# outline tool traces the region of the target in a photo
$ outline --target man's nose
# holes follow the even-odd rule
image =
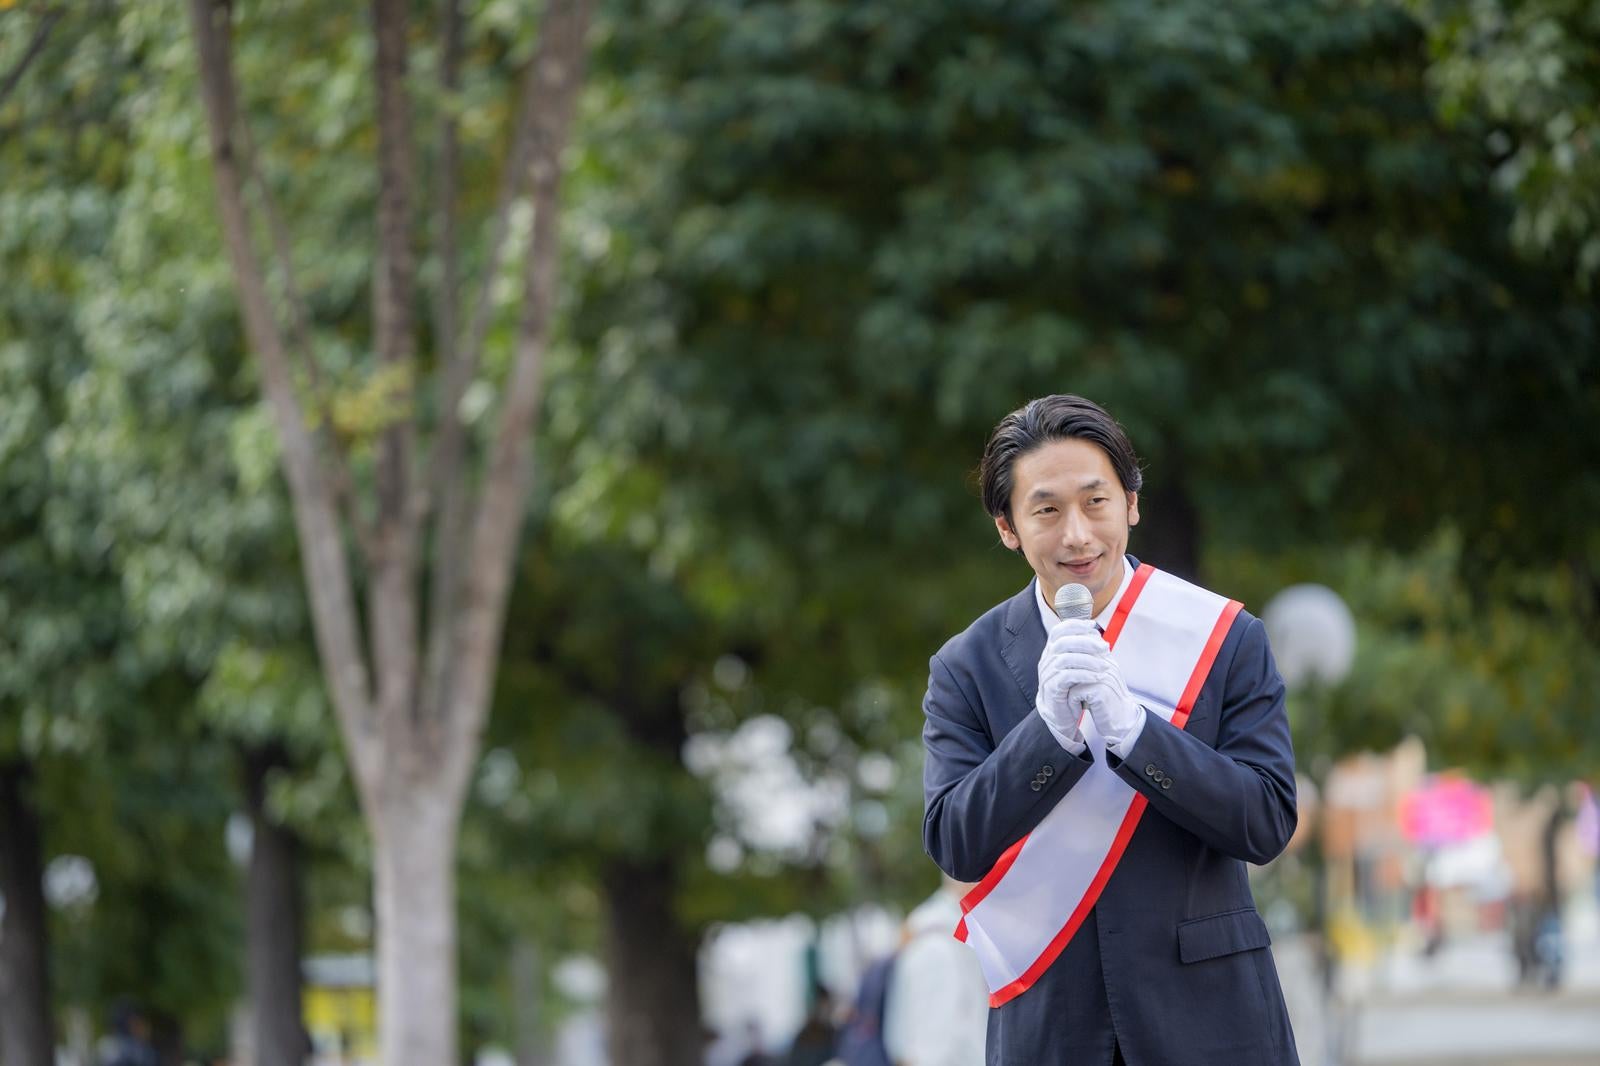
[[[1089,525],[1084,514],[1075,508],[1065,511],[1062,529],[1062,545],[1074,545],[1087,544],[1089,537]]]

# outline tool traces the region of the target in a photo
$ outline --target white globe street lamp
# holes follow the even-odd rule
[[[1314,683],[1324,685],[1336,684],[1348,675],[1356,651],[1356,625],[1350,610],[1338,594],[1326,586],[1315,584],[1299,584],[1284,589],[1274,596],[1263,609],[1262,617],[1279,670],[1289,688],[1298,689]]]

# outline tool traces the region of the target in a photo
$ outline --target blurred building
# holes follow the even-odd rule
[[[1482,783],[1455,772],[1428,773],[1424,746],[1413,737],[1387,753],[1367,753],[1344,759],[1329,772],[1321,798],[1322,847],[1326,870],[1325,898],[1333,949],[1342,961],[1369,961],[1383,946],[1397,944],[1431,950],[1445,937],[1512,931],[1519,908],[1573,909],[1567,932],[1582,936],[1593,934],[1596,875],[1594,796],[1584,785],[1545,786],[1531,792],[1512,782]]]

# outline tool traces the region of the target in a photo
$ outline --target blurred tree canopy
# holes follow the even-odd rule
[[[1423,740],[1433,765],[1462,767],[1489,780],[1513,780],[1525,785],[1590,779],[1600,761],[1600,728],[1594,712],[1600,667],[1579,601],[1584,594],[1564,567],[1532,569],[1503,577],[1489,595],[1462,568],[1463,534],[1447,529],[1414,551],[1404,553],[1367,544],[1336,550],[1300,550],[1274,556],[1236,551],[1221,551],[1213,564],[1237,582],[1234,594],[1259,604],[1287,584],[1310,580],[1339,590],[1357,620],[1359,638],[1356,659],[1345,682],[1292,693],[1289,705],[1298,765],[1320,776],[1332,760],[1357,750],[1387,751],[1407,735]]]
[[[753,693],[701,707],[700,728],[726,729],[756,706],[786,714],[804,757],[813,720],[832,716],[879,751],[915,735],[922,662],[937,643],[1028,576],[999,549],[968,481],[990,425],[1034,394],[1076,390],[1103,402],[1126,423],[1150,470],[1135,553],[1261,601],[1292,579],[1330,582],[1356,605],[1364,636],[1356,677],[1337,691],[1297,701],[1297,732],[1308,760],[1422,734],[1438,756],[1491,773],[1555,778],[1595,765],[1584,649],[1595,640],[1597,456],[1596,311],[1558,260],[1518,255],[1509,236],[1518,206],[1499,186],[1482,116],[1441,117],[1429,78],[1424,28],[1392,5],[940,3],[630,3],[599,54],[614,78],[590,105],[587,195],[576,210],[572,246],[587,268],[571,322],[582,373],[554,383],[551,430],[581,438],[554,513],[633,544],[734,633],[754,668]]]
[[[1598,409],[1592,308],[1568,298],[1560,276],[1510,257],[1482,140],[1440,122],[1427,95],[1421,31],[1402,11],[1384,5],[943,3],[636,4],[604,53],[632,77],[596,119],[597,152],[615,174],[595,248],[595,295],[579,317],[620,435],[683,462],[682,494],[705,497],[699,511],[795,532],[811,578],[861,547],[941,552],[953,531],[985,523],[950,482],[974,464],[989,425],[1033,394],[1073,390],[1099,399],[1124,420],[1150,466],[1150,529],[1139,534],[1167,566],[1194,571],[1203,532],[1269,548],[1297,539],[1369,535],[1412,546],[1449,520],[1471,528],[1467,556],[1528,562],[1592,553],[1597,464],[1588,420]],[[1538,471],[1559,472],[1566,491],[1549,494]]]
[[[183,85],[157,76],[184,43],[146,10],[101,2],[71,11],[44,7],[36,22],[50,31],[0,111],[9,169],[24,179],[7,185],[5,330],[7,446],[0,460],[7,487],[4,610],[12,643],[0,658],[7,694],[0,702],[0,758],[33,760],[46,856],[87,857],[97,886],[90,898],[54,913],[59,1001],[103,1023],[118,1000],[154,1014],[162,1039],[222,1047],[242,977],[240,875],[224,848],[224,826],[241,805],[243,755],[271,745],[309,762],[331,755],[321,680],[313,666],[273,439],[247,372],[215,228],[195,211],[206,175],[173,144],[194,121]],[[312,787],[270,808],[309,826],[350,798]]]
[[[1600,268],[1600,63],[1600,15],[1580,0],[1408,0],[1405,5],[1427,29],[1431,60],[1430,79],[1446,118],[1484,131],[1485,146],[1492,159],[1496,184],[1510,192],[1516,205],[1512,231],[1517,244],[1534,257],[1552,257],[1567,264],[1587,292]]]
[[[33,821],[39,853],[0,855],[10,889],[21,872],[39,888],[40,865],[73,871],[70,893],[55,892],[48,918],[22,891],[7,892],[6,969],[26,944],[53,945],[51,971],[5,974],[6,1055],[39,1062],[25,1040],[39,1016],[50,1019],[50,992],[99,1021],[116,999],[137,991],[163,1034],[179,1022],[204,1039],[220,1035],[234,995],[232,884],[220,831],[228,809],[218,790],[226,772],[189,720],[201,661],[184,653],[185,635],[161,628],[159,610],[192,591],[163,583],[150,565],[158,556],[122,518],[149,501],[159,482],[153,476],[123,479],[163,447],[155,434],[123,432],[106,452],[96,446],[118,428],[94,421],[87,411],[97,369],[95,305],[115,279],[106,267],[131,174],[141,165],[128,95],[143,73],[138,51],[118,35],[112,5],[5,12],[4,96],[0,98],[0,164],[8,175],[0,199],[0,370],[0,623],[0,773],[23,782],[23,807],[5,812],[9,823]]]

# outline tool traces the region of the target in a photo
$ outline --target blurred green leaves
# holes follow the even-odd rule
[[[1486,780],[1511,779],[1526,784],[1587,778],[1600,763],[1600,734],[1592,710],[1600,669],[1579,600],[1588,595],[1566,564],[1496,574],[1464,569],[1461,534],[1449,530],[1434,537],[1419,551],[1404,554],[1367,545],[1270,557],[1221,552],[1211,562],[1256,606],[1282,584],[1304,578],[1328,584],[1346,600],[1358,622],[1357,658],[1344,682],[1290,694],[1297,758],[1303,768],[1325,768],[1330,761],[1354,752],[1387,750],[1407,735],[1425,742],[1433,766],[1458,766]]]
[[[1600,67],[1600,19],[1591,5],[1575,0],[1481,0],[1471,3],[1442,0],[1407,0],[1406,5],[1428,29],[1431,56],[1430,78],[1445,118],[1480,132],[1494,166],[1496,182],[1511,194],[1517,206],[1511,230],[1519,246],[1535,257],[1551,256],[1566,261],[1587,290],[1600,270],[1600,94],[1595,77]]]

